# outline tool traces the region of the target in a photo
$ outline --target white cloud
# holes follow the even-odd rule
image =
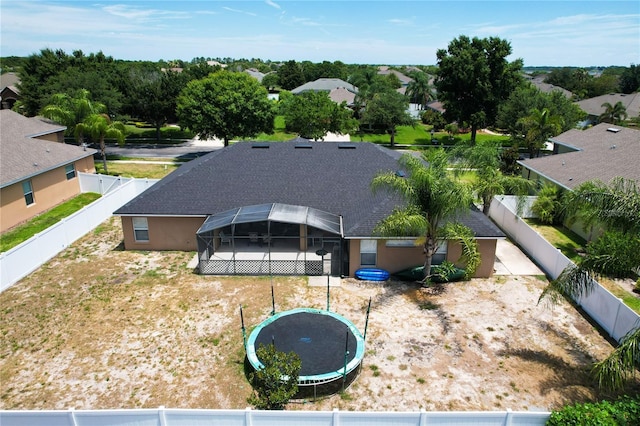
[[[223,9],[232,12],[241,14],[245,14],[251,16],[258,16],[255,13],[237,9],[235,9],[228,7],[225,6],[221,8]]]
[[[266,0],[265,3],[270,6],[277,9],[281,9],[281,6],[274,2],[275,1],[270,0]]]
[[[414,24],[414,20],[412,19],[404,19],[394,18],[386,21],[394,25],[405,26],[413,26]]]
[[[130,20],[135,20],[141,22],[147,22],[153,20],[169,18],[174,19],[189,17],[188,13],[184,12],[164,10],[139,8],[121,4],[116,4],[118,5],[105,6],[101,9],[110,14]]]

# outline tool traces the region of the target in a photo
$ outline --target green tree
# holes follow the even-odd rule
[[[420,105],[421,109],[425,109],[428,102],[434,98],[433,91],[429,82],[429,75],[423,72],[416,72],[412,74],[413,81],[411,81],[407,87],[406,94],[413,102]]]
[[[40,111],[41,115],[67,127],[66,134],[76,136],[79,143],[81,134],[76,134],[76,126],[92,114],[105,114],[107,111],[105,105],[91,100],[91,96],[88,90],[80,90],[74,98],[64,93],[60,93],[52,95],[49,103]]]
[[[550,93],[544,93],[531,84],[527,82],[516,89],[505,102],[500,105],[496,123],[498,127],[515,136],[522,135],[526,133],[522,119],[530,115],[533,108],[541,111],[546,108],[551,116],[557,116],[561,117],[561,128],[562,132],[575,128],[578,123],[586,116],[586,113],[559,91],[553,91]]]
[[[438,68],[435,84],[438,94],[438,99],[442,101],[446,110],[445,116],[449,121],[468,122],[471,126],[471,140],[474,144],[478,127],[494,124],[499,106],[521,82],[522,59],[509,63],[505,58],[512,53],[510,43],[493,36],[487,39],[471,38],[461,36],[448,44],[448,49],[437,50]]]
[[[345,103],[338,104],[331,100],[326,92],[318,92],[308,91],[298,95],[286,98],[283,102],[285,122],[287,131],[298,133],[302,137],[316,140],[320,140],[329,132],[344,134],[357,130],[357,120],[354,119],[352,110],[348,109]]]
[[[273,129],[275,114],[274,103],[268,99],[267,90],[255,79],[245,73],[219,71],[203,79],[189,82],[178,98],[177,111],[180,124],[206,138],[213,136],[224,140],[224,146],[228,146],[230,139],[234,137],[252,137],[261,132],[270,133]]]
[[[153,124],[156,130],[156,140],[160,140],[160,130],[163,125],[169,121],[173,121],[177,119],[176,114],[178,96],[186,84],[186,79],[181,73],[170,71],[153,71],[151,72],[132,72],[131,78],[133,87],[130,102],[130,111],[134,117],[147,121]]]
[[[279,85],[279,81],[278,76],[276,72],[270,72],[264,76],[261,82],[262,85],[269,91],[274,90]]]
[[[423,112],[421,116],[421,120],[423,124],[431,125],[434,131],[439,131],[443,129],[447,124],[446,120],[440,112],[435,111],[431,109],[428,109]]]
[[[520,119],[524,127],[525,133],[524,141],[529,151],[530,158],[537,157],[548,139],[559,134],[562,130],[562,117],[555,115],[551,115],[550,111],[546,108],[539,110],[534,108],[529,115]]]
[[[585,227],[597,224],[605,225],[604,242],[590,250],[580,260],[577,265],[571,265],[564,270],[559,277],[546,287],[538,300],[549,300],[554,303],[564,296],[575,301],[593,291],[594,277],[612,271],[617,275],[632,275],[640,262],[640,191],[635,181],[615,177],[608,185],[598,181],[585,182],[566,194],[563,200],[567,217],[581,219]],[[593,371],[600,386],[608,390],[621,389],[629,378],[633,377],[640,366],[640,328],[638,326],[622,339],[618,347],[606,358],[595,365]]]
[[[53,94],[62,93],[73,95],[83,89],[88,90],[92,95],[93,100],[104,104],[111,114],[117,114],[121,106],[123,96],[120,89],[121,82],[126,79],[124,70],[128,67],[128,63],[118,62],[100,52],[93,54],[86,55],[78,49],[69,55],[62,50],[43,49],[38,54],[34,54],[26,58],[19,73],[21,80],[19,86],[24,114],[28,116],[36,115],[42,108],[50,102],[50,98]]]
[[[504,175],[500,169],[500,162],[501,148],[500,144],[491,141],[487,141],[476,145],[458,144],[450,153],[451,158],[455,160],[457,173],[471,169],[475,171],[476,176],[471,185],[473,192],[482,205],[483,214],[488,215],[490,206],[495,195],[505,194],[523,196],[528,194],[534,185],[533,181],[525,179],[520,176]]]
[[[626,108],[622,102],[618,101],[613,105],[607,101],[600,106],[606,109],[599,117],[599,121],[614,124],[619,124],[625,120],[628,116]]]
[[[293,352],[286,353],[277,351],[272,343],[268,346],[260,345],[255,354],[264,366],[249,375],[249,379],[255,392],[246,400],[258,409],[269,410],[282,410],[292,397],[297,393],[298,387],[297,383],[301,366],[301,362],[299,356]]]
[[[105,138],[113,138],[117,140],[118,144],[123,145],[124,143],[126,132],[124,124],[118,121],[112,121],[107,114],[91,114],[80,123],[77,124],[75,130],[77,135],[88,134],[93,140],[97,140],[99,143],[105,173],[108,171],[107,168],[105,144]]]
[[[629,68],[625,68],[620,77],[619,83],[620,87],[620,91],[623,93],[628,94],[640,91],[640,65],[631,64]]]
[[[278,72],[279,85],[285,90],[291,90],[305,83],[306,82],[304,74],[301,66],[295,60],[291,60],[284,63],[280,68]]]
[[[448,239],[458,239],[454,234],[455,228],[445,226],[449,222],[454,223],[454,218],[458,215],[468,212],[472,201],[471,193],[466,186],[450,178],[447,172],[447,155],[441,149],[430,154],[428,166],[420,159],[410,154],[404,154],[399,161],[400,166],[407,171],[407,176],[401,176],[395,172],[383,172],[375,176],[371,184],[374,193],[383,190],[399,195],[406,203],[405,207],[396,209],[392,214],[377,224],[374,231],[378,235],[389,237],[408,236],[422,236],[419,241],[423,246],[425,256],[424,269],[425,279],[430,278],[432,259],[441,241]],[[473,253],[473,248],[463,248],[464,252]],[[461,239],[475,245],[475,240]]]
[[[396,127],[400,125],[408,125],[414,122],[408,111],[408,100],[404,95],[392,90],[387,90],[373,94],[375,95],[367,102],[363,113],[360,120],[362,124],[367,125],[373,128],[380,129],[390,134],[390,141],[391,147],[395,147],[395,139]]]

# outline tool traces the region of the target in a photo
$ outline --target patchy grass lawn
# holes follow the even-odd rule
[[[245,322],[249,329],[268,317],[271,310],[270,278],[197,276],[187,265],[195,253],[122,251],[122,230],[114,217],[71,246],[34,273],[0,294],[0,409],[89,409],[154,407],[207,408],[245,408],[251,389],[245,377],[239,306],[243,306]],[[427,291],[402,282],[372,283],[346,279],[331,291],[331,308],[364,329],[366,306],[372,300],[365,355],[360,375],[346,392],[314,403],[291,403],[287,409],[300,410],[462,410],[547,410],[575,402],[593,401],[602,398],[588,374],[592,362],[604,358],[613,348],[568,302],[550,309],[535,303],[546,282],[536,277],[503,276],[435,287]],[[327,288],[309,286],[306,277],[273,277],[277,311],[303,306],[324,308]]]
[[[574,232],[561,225],[549,225],[543,224],[536,219],[525,219],[525,222],[539,233],[551,244],[555,247],[561,250],[563,254],[573,261],[574,263],[578,261],[586,245],[586,241],[584,239]]]
[[[11,229],[0,236],[0,252],[6,251],[29,239],[38,233],[43,231],[58,222],[62,219],[69,216],[94,201],[100,198],[100,194],[94,193],[83,193],[59,205],[48,211],[43,213],[23,224]]]
[[[107,165],[108,175],[128,177],[139,178],[161,179],[179,167],[183,162],[174,162],[171,164],[165,164],[167,160],[160,162],[155,162],[148,160],[134,159],[136,160],[123,160],[107,161]],[[96,161],[95,164],[97,173],[105,174],[102,161]]]

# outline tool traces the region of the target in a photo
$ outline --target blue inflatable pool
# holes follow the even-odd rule
[[[355,271],[355,275],[358,279],[372,281],[385,281],[389,279],[390,273],[386,270],[375,268],[361,268]]]

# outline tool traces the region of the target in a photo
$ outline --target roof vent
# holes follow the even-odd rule
[[[607,131],[609,132],[616,133],[617,133],[621,130],[618,128],[611,127],[607,128]]]
[[[356,149],[356,146],[353,144],[347,144],[339,143],[338,146],[339,149]]]
[[[256,143],[251,145],[252,149],[267,149],[269,148],[269,144],[267,143]]]
[[[311,149],[314,147],[310,144],[298,144],[293,147],[296,149]]]
[[[615,144],[611,146],[610,145],[610,149],[616,149],[616,145]]]
[[[396,176],[402,178],[406,177],[406,173],[402,170],[397,170],[395,173]]]

